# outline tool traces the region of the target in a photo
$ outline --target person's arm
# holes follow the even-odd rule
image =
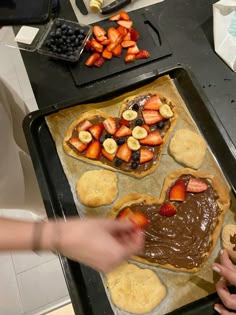
[[[222,250],[220,256],[220,263],[214,263],[213,266],[213,270],[221,275],[221,276],[220,280],[216,283],[216,289],[219,297],[224,305],[220,304],[215,304],[214,308],[218,313],[223,315],[236,314],[236,312],[229,311],[227,309],[235,310],[236,311],[236,296],[235,294],[231,294],[228,288],[229,284],[236,286],[236,269],[229,258],[229,257],[226,250]]]
[[[58,251],[63,255],[71,259],[88,265],[96,270],[106,272],[119,265],[122,261],[127,259],[131,256],[141,251],[144,243],[144,237],[142,231],[136,228],[133,223],[127,220],[93,219],[80,219],[77,218],[64,221],[63,220],[43,222],[38,223],[6,219],[0,219],[0,251],[19,250],[43,250]]]

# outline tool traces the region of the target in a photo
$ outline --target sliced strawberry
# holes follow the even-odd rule
[[[148,132],[146,133],[150,133],[151,130],[150,129],[148,125],[144,124],[140,127],[142,127]]]
[[[140,52],[136,55],[136,59],[146,59],[150,57],[150,53],[146,50],[140,50]]]
[[[123,209],[118,213],[117,218],[121,219],[128,218],[132,217],[133,213],[133,211],[128,207]]]
[[[92,125],[93,124],[89,121],[87,120],[83,120],[85,121],[80,122],[77,127],[77,131],[85,131],[89,129]]]
[[[110,39],[107,38],[105,39],[104,40],[100,42],[103,46],[106,46],[110,44],[111,43]]]
[[[127,144],[128,143],[125,143],[119,147],[116,153],[116,156],[122,160],[128,163],[131,159],[132,153],[131,148],[130,150]]]
[[[137,45],[136,44],[133,46],[128,48],[127,53],[130,54],[136,54],[140,51]]]
[[[132,130],[125,125],[121,125],[116,132],[114,136],[118,138],[121,137],[128,136],[132,134]]]
[[[122,20],[118,20],[117,22],[119,25],[124,27],[128,29],[131,29],[133,25],[133,21],[129,20],[129,21]]]
[[[128,31],[127,28],[126,28],[122,26],[118,26],[117,29],[117,30],[123,37],[127,35]]]
[[[119,123],[120,125],[124,125],[128,127],[130,127],[130,122],[123,118],[119,118]]]
[[[184,180],[180,179],[178,179],[170,189],[169,192],[169,199],[173,201],[184,201],[186,198],[186,189]]]
[[[109,38],[111,42],[118,42],[122,37],[118,30],[116,28],[112,27],[111,26],[108,30],[107,34],[108,36],[108,40]]]
[[[147,101],[144,105],[144,109],[149,110],[159,110],[159,109],[162,104],[162,103],[159,96],[152,96],[151,98],[147,100]]]
[[[70,139],[69,138],[69,143],[77,150],[80,152],[83,152],[87,147],[87,145],[81,142],[78,138],[74,137]]]
[[[93,33],[95,36],[97,38],[101,36],[104,36],[106,33],[105,29],[100,26],[96,25],[94,26],[93,27]]]
[[[120,12],[120,19],[122,20],[129,21],[130,19],[130,18],[127,12],[123,10],[123,11]]]
[[[164,118],[158,111],[150,110],[143,110],[142,113],[144,120],[147,125],[151,125],[160,121],[164,120]]]
[[[103,41],[108,40],[108,38],[106,36],[102,35],[97,37],[96,36],[96,40],[102,44]]]
[[[116,21],[120,20],[120,14],[118,14],[120,13],[116,14],[110,17],[109,20],[112,21]]]
[[[98,42],[95,38],[92,38],[91,41],[91,47],[96,51],[100,53],[102,53],[103,49],[103,45]]]
[[[85,65],[91,67],[89,66],[93,66],[96,61],[100,56],[101,55],[97,52],[94,52],[93,54],[89,56],[85,62]]]
[[[94,66],[95,66],[99,68],[104,64],[105,60],[103,57],[104,56],[101,56],[95,61]]]
[[[107,45],[106,49],[111,52],[113,51],[111,50],[114,50],[119,44],[116,42],[109,42],[111,43]]]
[[[103,58],[110,60],[111,59],[113,55],[112,52],[108,51],[108,49],[104,49],[103,53],[102,54]]]
[[[175,206],[170,202],[167,202],[165,203],[161,206],[159,210],[159,214],[163,216],[170,217],[176,214],[177,211]]]
[[[143,228],[149,225],[150,223],[149,219],[142,213],[135,211],[133,211],[133,215],[130,217],[131,221],[133,221],[139,228]]]
[[[130,29],[131,40],[136,41],[138,40],[140,36],[138,32],[133,28]]]
[[[140,151],[140,164],[143,164],[152,160],[154,156],[154,153],[148,149],[144,148],[141,148]]]
[[[93,125],[88,129],[95,139],[98,140],[100,137],[103,131],[104,127],[102,123],[98,124]]]
[[[110,161],[113,161],[114,157],[115,159],[115,154],[111,154],[107,152],[103,147],[101,150],[102,155]]]
[[[159,132],[159,131],[155,130],[157,131],[150,132],[144,139],[139,140],[140,144],[150,146],[155,146],[159,145],[163,143],[163,140]]]
[[[126,54],[125,58],[125,62],[127,63],[132,62],[136,60],[136,57],[135,56],[137,55],[133,54]]]
[[[194,178],[191,177],[187,185],[186,191],[188,192],[199,193],[204,191],[208,189],[208,187],[207,183],[206,183],[200,179]]]
[[[121,46],[124,48],[132,47],[136,45],[136,42],[134,41],[129,40],[125,40],[121,42]]]
[[[120,57],[122,54],[122,47],[119,43],[113,50],[112,48],[112,54],[116,57]]]
[[[103,124],[105,129],[108,133],[112,135],[115,134],[115,133],[117,129],[116,122],[114,118],[113,117],[109,117],[103,121]]]
[[[101,152],[101,144],[98,140],[94,140],[94,141],[90,143],[85,153],[85,156],[88,158],[98,160]]]
[[[89,52],[94,51],[94,47],[93,49],[91,45],[91,40],[88,40],[85,45],[84,50],[85,48],[85,51]]]
[[[126,37],[123,37],[123,40],[131,40],[131,36],[130,32],[126,32],[128,33],[124,36]]]

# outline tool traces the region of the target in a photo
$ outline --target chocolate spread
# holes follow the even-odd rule
[[[236,232],[234,235],[230,235],[230,242],[234,245],[233,250],[234,251],[236,251]]]
[[[139,173],[147,170],[160,159],[160,146],[146,146],[142,145],[143,148],[147,148],[155,154],[152,160],[148,162],[143,164],[139,164],[138,169],[131,169],[131,161],[128,163],[124,162],[118,166],[115,165],[115,159],[112,161],[110,161],[104,157],[105,156],[100,155],[99,160],[100,161],[105,164],[113,167],[117,169],[120,169],[127,172],[134,172]],[[128,101],[126,105],[126,109],[132,109],[135,104],[137,104],[139,108],[137,112],[138,114],[137,118],[133,121],[130,121],[130,127],[131,131],[135,126],[135,122],[138,119],[143,119],[142,114],[143,107],[146,101],[154,95],[150,93],[142,96],[138,96],[133,99]],[[149,126],[151,131],[158,130],[162,138],[164,137],[170,127],[170,120],[164,120],[164,126],[160,129],[157,128],[156,125]],[[92,119],[88,120],[93,124],[99,124],[106,119],[102,117],[97,116]],[[79,155],[84,155],[85,152],[80,153],[76,148],[72,146],[68,140],[67,145]],[[74,129],[71,137],[78,137],[77,125]],[[119,126],[119,118],[115,118],[117,126]],[[105,128],[101,136],[102,138],[106,133]],[[163,103],[167,102],[166,98],[162,98]],[[171,104],[168,105],[172,108],[174,106]],[[127,140],[128,136],[125,137],[126,142]]]
[[[159,209],[161,205],[156,204],[148,205],[144,203],[131,205],[130,208],[145,214],[151,223],[144,231],[145,235],[145,248],[142,257],[151,262],[163,265],[170,264],[178,268],[192,269],[201,265],[207,253],[210,249],[212,245],[212,234],[215,228],[219,215],[221,211],[217,203],[217,195],[210,183],[204,179],[200,179],[208,184],[208,189],[200,193],[187,193],[187,197],[185,201],[181,202],[173,202],[178,211],[173,217],[166,217],[159,214]],[[187,183],[191,175],[184,175],[180,177]],[[166,197],[168,200],[168,191]]]

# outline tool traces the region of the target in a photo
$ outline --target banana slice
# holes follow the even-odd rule
[[[115,140],[111,138],[106,139],[103,143],[103,146],[106,152],[110,154],[114,154],[117,150],[118,146]]]
[[[161,105],[159,111],[161,115],[165,118],[171,118],[173,115],[173,113],[169,105],[165,104],[163,105]]]
[[[142,139],[146,137],[147,135],[148,134],[146,129],[142,127],[138,126],[137,126],[133,129],[132,134],[132,136],[136,139]]]
[[[127,140],[127,144],[130,149],[134,151],[139,150],[141,146],[138,140],[136,139],[132,136],[130,136]]]
[[[89,6],[90,4],[90,8],[97,11],[100,11],[101,7],[103,4],[103,0],[91,0]]]
[[[129,121],[133,120],[137,118],[138,114],[136,111],[132,110],[127,110],[122,113],[122,117],[126,120]]]
[[[79,140],[85,144],[87,144],[92,141],[92,136],[90,132],[88,131],[80,131],[78,135],[79,139]]]

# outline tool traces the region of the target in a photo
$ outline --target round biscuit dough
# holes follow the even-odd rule
[[[106,275],[108,289],[110,290],[111,298],[114,304],[122,310],[136,314],[142,314],[150,312],[159,305],[166,295],[166,289],[159,279],[156,273],[150,269],[146,269],[140,268],[133,264],[125,263]]]
[[[170,142],[169,149],[170,153],[174,158],[178,162],[184,165],[194,169],[198,169],[201,165],[204,159],[206,151],[206,144],[202,137],[188,129],[180,129],[176,131],[176,132]]]
[[[113,202],[117,196],[118,191],[117,182],[118,181],[117,176],[114,172],[106,170],[93,170],[86,172],[81,176],[77,182],[76,186],[76,190],[79,198],[82,203],[87,206],[92,207],[97,207],[109,204]]]

